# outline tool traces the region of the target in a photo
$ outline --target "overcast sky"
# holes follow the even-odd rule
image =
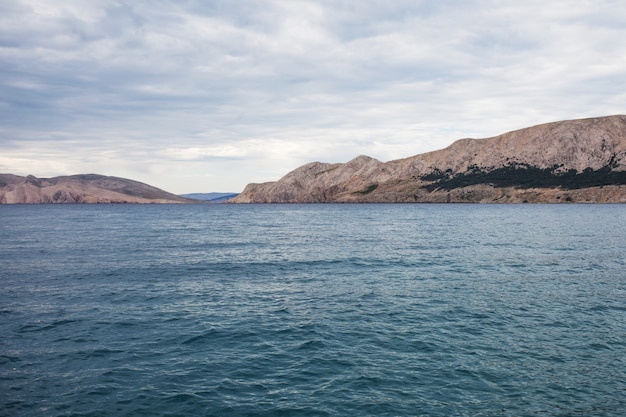
[[[175,193],[243,190],[247,183],[270,181],[309,161],[346,162],[362,153],[386,161],[442,148],[462,137],[482,138],[549,121],[626,113],[626,8],[622,0],[514,0],[411,0],[148,0],[1,0],[0,5],[0,172],[47,177],[85,172],[133,178]]]

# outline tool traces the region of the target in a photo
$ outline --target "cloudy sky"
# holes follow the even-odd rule
[[[508,131],[550,121],[626,113],[626,8],[622,0],[500,0],[307,0],[4,0],[0,2],[0,172],[44,177],[82,173],[95,173],[132,178],[176,193],[242,190],[247,183],[275,180],[302,164],[313,161],[345,162],[362,153],[386,161],[439,149],[462,137],[490,137]]]

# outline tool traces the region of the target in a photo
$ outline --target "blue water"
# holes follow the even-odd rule
[[[623,416],[626,409],[626,205],[415,205],[176,205],[0,206],[0,416]]]

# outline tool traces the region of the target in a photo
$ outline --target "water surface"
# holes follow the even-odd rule
[[[620,416],[626,407],[626,205],[389,205],[140,205],[0,206],[0,415],[5,416],[455,416]]]

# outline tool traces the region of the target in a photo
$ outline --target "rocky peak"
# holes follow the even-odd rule
[[[8,174],[0,174],[0,203],[38,204],[43,203],[190,203],[194,200],[182,198],[146,184],[131,180],[94,174],[54,177],[56,178],[40,178],[30,175],[24,177]]]
[[[384,163],[364,155],[359,156],[344,164],[325,164],[317,162],[298,168],[276,182],[249,185],[233,202],[344,202],[357,201],[368,202],[449,201],[482,201],[501,200],[507,196],[520,194],[517,190],[535,187],[562,190],[561,194],[553,192],[540,194],[556,198],[601,201],[620,201],[626,197],[626,115],[613,116],[548,123],[514,131],[486,139],[460,139],[444,149]],[[611,186],[611,195],[604,200],[600,191],[586,194],[580,191],[571,197],[567,190]],[[480,191],[466,192],[468,188],[481,185]]]
[[[415,156],[425,163],[425,170],[437,168],[443,170],[450,169],[455,172],[464,172],[472,166],[484,168],[496,168],[515,163],[527,164],[540,168],[558,166],[565,170],[573,169],[580,171],[589,168],[596,170],[615,162],[626,167],[626,116],[612,116],[610,117],[564,121],[540,125],[507,133],[488,139],[465,139],[459,140],[442,150]]]

